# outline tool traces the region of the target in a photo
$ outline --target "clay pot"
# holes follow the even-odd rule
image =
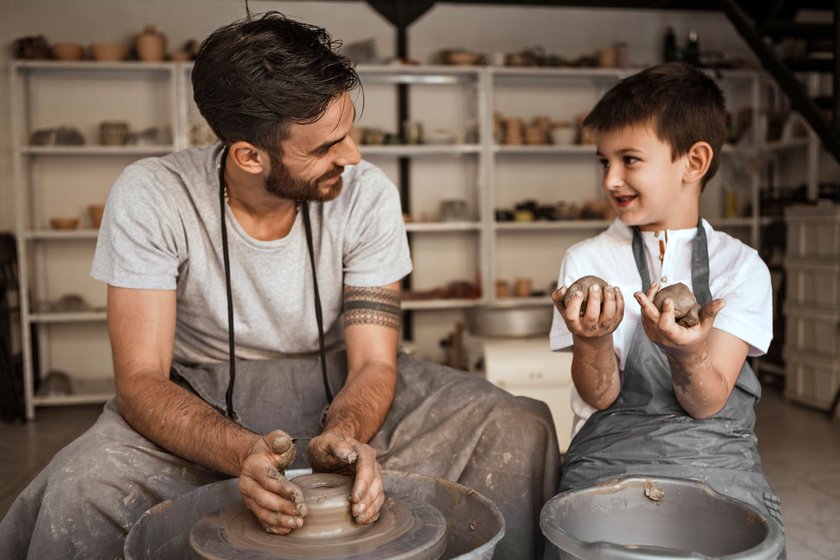
[[[120,61],[124,59],[128,53],[128,47],[121,43],[114,43],[107,42],[103,43],[94,43],[90,45],[91,56],[94,60],[101,61]]]
[[[84,52],[82,45],[74,43],[56,43],[51,48],[52,54],[55,59],[71,61],[79,60],[83,58]]]
[[[74,229],[78,226],[79,222],[79,218],[67,217],[58,217],[50,219],[50,225],[52,229],[59,230],[70,230]]]
[[[101,225],[102,219],[104,214],[105,204],[96,204],[88,206],[88,210],[92,227],[98,229]]]
[[[142,61],[153,62],[164,60],[166,49],[166,40],[165,36],[157,32],[156,28],[150,25],[145,27],[143,32],[136,37],[135,42],[135,47],[138,58]]]

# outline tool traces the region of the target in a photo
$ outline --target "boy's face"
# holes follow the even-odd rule
[[[599,133],[597,137],[597,155],[603,167],[602,188],[621,221],[629,226],[637,226],[644,231],[654,231],[666,229],[683,229],[696,226],[699,214],[699,185],[685,182],[687,164],[687,155],[673,160],[671,146],[659,138],[649,125],[637,125]]]

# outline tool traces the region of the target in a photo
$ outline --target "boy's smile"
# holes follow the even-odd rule
[[[642,231],[653,231],[667,229],[683,229],[697,226],[700,188],[699,183],[686,181],[687,157],[683,156],[673,159],[670,145],[658,137],[652,128],[646,125],[638,125],[599,133],[597,139],[597,155],[603,167],[602,188],[622,222],[629,226],[639,226]]]

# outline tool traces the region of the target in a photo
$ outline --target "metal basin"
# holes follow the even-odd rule
[[[663,477],[634,477],[630,476],[608,481],[593,487],[561,493],[548,501],[542,510],[540,524],[543,534],[558,550],[560,559],[604,559],[643,560],[724,558],[728,560],[743,560],[776,559],[784,548],[784,538],[779,526],[746,503],[721,495],[702,482]]]
[[[553,307],[549,302],[544,305],[533,305],[529,306],[517,305],[505,305],[483,306],[464,309],[468,330],[473,334],[478,336],[501,337],[528,337],[548,334],[551,327],[553,315]]]
[[[498,541],[504,536],[504,519],[494,504],[473,490],[452,482],[423,475],[385,470],[383,477],[386,492],[415,498],[435,506],[447,520],[447,543],[442,559],[491,559]],[[156,505],[143,514],[130,531],[125,543],[124,556],[125,560],[181,560],[187,556],[189,533],[195,522],[211,512],[226,508],[241,499],[237,486],[237,479],[230,479],[199,488],[174,500],[169,500]],[[289,478],[311,472],[308,468],[286,472]]]

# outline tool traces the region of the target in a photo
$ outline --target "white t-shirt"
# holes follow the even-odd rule
[[[726,305],[716,318],[714,327],[739,338],[750,345],[749,356],[759,356],[766,352],[772,338],[772,294],[769,271],[755,250],[727,234],[714,230],[709,223],[702,220],[707,237],[710,291],[713,299],[724,298]],[[604,232],[569,248],[562,261],[558,286],[569,286],[580,277],[591,274],[601,277],[610,285],[619,287],[625,303],[624,318],[613,334],[614,346],[622,372],[633,333],[640,321],[640,306],[632,295],[643,287],[632,252],[632,229],[616,219]],[[652,281],[657,281],[662,288],[680,281],[691,288],[691,257],[696,228],[667,231],[664,259],[660,264],[660,240],[665,239],[665,232],[641,232],[645,243],[648,269]],[[555,351],[572,347],[572,336],[555,308],[549,346]],[[595,410],[582,399],[573,386],[571,399],[574,415],[573,437]]]
[[[221,145],[191,149],[157,158],[148,158],[129,165],[114,184],[108,198],[93,263],[92,276],[113,286],[140,289],[177,290],[177,310],[174,360],[187,365],[228,360],[228,320],[220,221],[218,172],[221,158]],[[344,168],[342,193],[333,201],[310,204],[317,278],[328,345],[342,339],[340,320],[344,284],[356,286],[383,286],[403,278],[412,268],[397,188],[380,170],[368,162]],[[226,205],[237,354],[240,359],[271,359],[290,354],[312,353],[319,347],[311,269],[301,211],[286,238],[264,242],[249,237]]]

